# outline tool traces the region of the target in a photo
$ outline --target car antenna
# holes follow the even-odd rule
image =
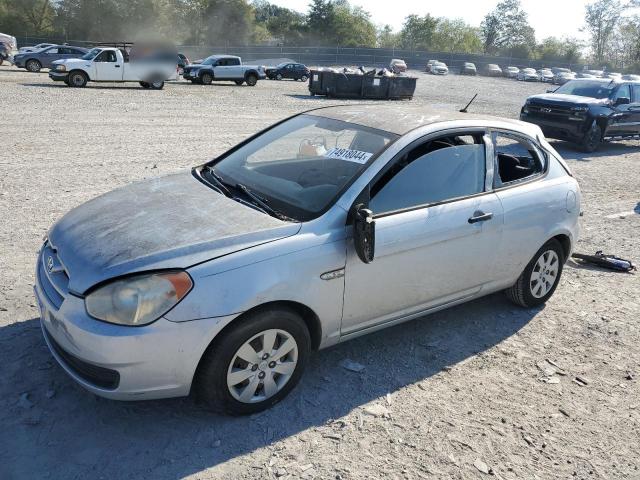
[[[476,98],[479,95],[476,93],[466,106],[462,109],[458,111],[462,113],[467,113],[468,109],[468,108]]]

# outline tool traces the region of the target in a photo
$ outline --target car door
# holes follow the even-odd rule
[[[629,123],[628,128],[628,134],[640,135],[640,84],[631,84],[631,103],[627,109],[629,113],[628,120]]]
[[[284,78],[290,79],[294,79],[296,75],[295,66],[294,64],[289,64],[285,67],[284,72]]]
[[[356,254],[353,242],[348,242],[345,272],[345,294],[342,327],[342,334],[348,334],[479,294],[485,284],[494,280],[494,261],[502,233],[502,208],[497,197],[492,191],[492,158],[487,161],[490,141],[483,130],[471,131],[456,131],[441,137],[419,140],[397,155],[371,184],[369,208],[373,211],[375,222],[375,259],[370,263],[364,264]]]
[[[64,57],[59,53],[61,48],[57,47],[51,47],[38,55],[39,60],[44,68],[51,68],[52,62],[60,59]]]
[[[632,123],[632,119],[634,116],[634,109],[639,105],[631,106],[631,88],[629,84],[624,84],[619,86],[612,97],[613,107],[615,111],[612,116],[606,132],[607,135],[626,135],[633,132]],[[622,98],[626,98],[629,103],[620,103]]]
[[[96,76],[95,80],[102,81],[122,81],[123,77],[123,62],[119,60],[117,54],[112,50],[104,50],[94,60],[96,71]]]

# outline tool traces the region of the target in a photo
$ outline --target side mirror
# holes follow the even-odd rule
[[[630,104],[630,98],[626,97],[620,97],[615,100],[615,104],[616,106]]]
[[[545,92],[548,93],[555,93],[556,89],[549,89]]]
[[[364,204],[360,204],[355,207],[354,220],[354,243],[356,252],[361,260],[365,263],[370,263],[374,260],[375,240],[375,222],[373,219],[373,213],[370,209],[364,208]]]

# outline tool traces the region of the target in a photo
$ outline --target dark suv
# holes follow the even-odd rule
[[[592,152],[596,150],[602,141],[640,136],[640,82],[624,81],[613,79],[577,79],[570,81],[552,92],[529,97],[521,110],[520,120],[539,125],[547,137],[571,141],[579,145],[583,151]]]
[[[281,63],[275,67],[266,69],[266,74],[269,79],[274,79],[279,80],[286,79],[301,80],[304,82],[309,78],[310,70],[305,65],[297,63]]]

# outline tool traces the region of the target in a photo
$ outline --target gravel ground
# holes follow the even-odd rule
[[[0,67],[0,94],[2,113],[0,159],[0,271],[0,478],[128,479],[159,478],[305,478],[342,479],[385,478],[561,478],[610,479],[640,478],[640,312],[638,276],[602,271],[569,263],[555,295],[544,308],[529,311],[515,308],[501,295],[492,296],[355,340],[315,354],[301,383],[287,399],[269,411],[246,418],[228,418],[205,412],[188,399],[122,404],[98,398],[76,386],[53,361],[41,337],[32,290],[34,262],[43,236],[51,224],[71,208],[110,189],[141,179],[167,174],[203,162],[271,123],[293,113],[336,102],[307,95],[306,86],[298,82],[262,82],[255,88],[224,84],[197,86],[185,83],[170,84],[162,91],[146,91],[136,86],[93,85],[79,90],[52,83],[45,74],[30,74],[6,66]],[[584,196],[583,236],[576,249],[589,253],[600,249],[640,261],[640,151],[636,142],[605,145],[597,154],[585,155],[558,141],[557,146],[580,181]],[[499,79],[419,76],[418,89],[412,103],[460,109],[476,91],[480,94],[471,110],[515,118],[526,96],[546,91],[546,86]],[[366,366],[357,374],[340,366],[345,358]]]

